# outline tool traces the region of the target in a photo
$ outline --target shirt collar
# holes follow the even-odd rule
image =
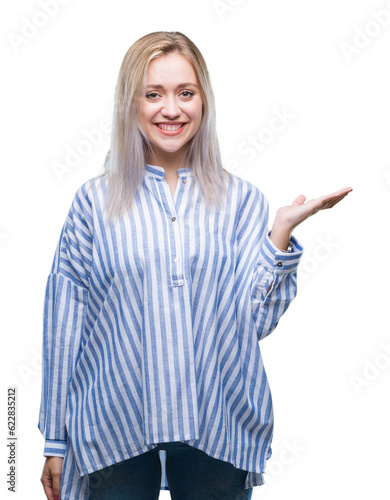
[[[165,177],[165,171],[163,167],[155,165],[145,164],[145,168],[146,170],[148,175],[154,177],[161,178],[161,179]],[[184,176],[189,176],[193,175],[193,169],[190,167],[187,167],[183,168],[177,169],[177,173],[179,177]]]

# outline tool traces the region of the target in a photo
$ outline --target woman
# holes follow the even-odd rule
[[[169,489],[172,498],[250,499],[253,487],[264,483],[265,462],[271,455],[273,424],[272,400],[258,342],[271,333],[296,294],[297,267],[304,249],[291,233],[295,227],[317,211],[334,206],[352,190],[348,187],[306,203],[302,194],[291,205],[279,208],[270,233],[268,229],[268,202],[256,185],[229,173],[222,166],[216,133],[214,98],[205,61],[196,46],[180,32],[156,32],[139,39],[128,51],[121,66],[116,92],[111,146],[103,174],[84,183],[77,191],[60,236],[46,290],[44,321],[42,399],[38,426],[45,439],[45,463],[41,479],[47,499],[54,500],[151,499],[158,498],[160,489]]]

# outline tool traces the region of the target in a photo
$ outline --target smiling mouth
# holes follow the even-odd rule
[[[187,123],[176,123],[172,124],[164,123],[158,123],[154,124],[157,125],[161,130],[172,131],[176,131],[182,128]]]

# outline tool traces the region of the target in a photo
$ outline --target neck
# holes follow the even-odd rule
[[[146,163],[163,167],[167,174],[176,174],[176,171],[181,168],[185,168],[187,159],[186,151],[182,152],[172,153],[168,153],[164,151],[159,151],[157,155],[155,152],[151,154],[146,157]]]

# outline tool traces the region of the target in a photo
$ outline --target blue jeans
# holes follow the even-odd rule
[[[253,488],[244,489],[247,471],[236,468],[230,463],[210,457],[204,452],[181,442],[159,443],[156,448],[124,461],[112,465],[89,474],[89,500],[155,500],[159,498],[161,484],[162,470],[158,450],[166,450],[166,472],[171,498],[175,500],[251,500]]]

